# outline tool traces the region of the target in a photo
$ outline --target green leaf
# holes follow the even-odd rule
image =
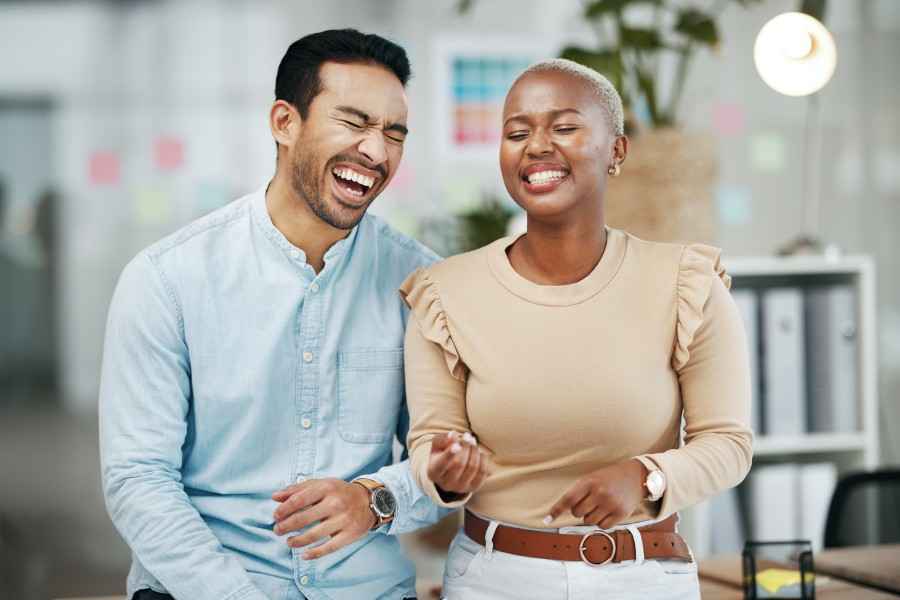
[[[662,0],[594,0],[588,4],[583,15],[588,19],[594,19],[607,14],[622,12],[628,5],[639,4],[646,4],[661,5]]]
[[[465,14],[471,9],[473,4],[473,0],[458,0],[457,5],[457,10],[458,14]]]
[[[634,0],[594,0],[587,5],[584,14],[586,18],[593,19],[606,14],[619,12],[628,4]]]
[[[689,8],[679,12],[677,21],[675,27],[675,31],[681,33],[696,42],[712,46],[719,43],[719,36],[716,24],[712,17],[698,10]]]
[[[570,46],[563,49],[560,56],[591,68],[604,75],[618,88],[620,88],[624,67],[621,55],[618,51],[612,50],[606,50],[596,51],[574,46]]]
[[[659,32],[655,29],[633,28],[623,26],[620,29],[620,46],[635,48],[641,50],[656,50],[662,48],[663,44],[659,36]]]

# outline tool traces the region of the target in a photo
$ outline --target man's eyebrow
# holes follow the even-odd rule
[[[363,120],[367,124],[372,122],[370,115],[359,109],[349,106],[336,106],[335,110],[349,114],[357,117]]]
[[[408,134],[408,129],[405,125],[398,123],[394,123],[385,127],[384,131],[396,131],[403,134],[404,136]]]
[[[583,114],[580,111],[574,108],[565,108],[561,109],[557,109],[548,111],[541,114],[547,114],[553,119],[567,113],[573,113],[579,115]],[[504,125],[510,121],[515,120],[527,120],[527,117],[521,113],[516,113],[507,118],[504,122]]]
[[[374,122],[369,114],[359,109],[349,106],[338,106],[334,109],[357,117],[364,121],[368,125]],[[398,123],[393,123],[388,125],[383,129],[386,131],[395,131],[407,136],[408,130],[405,125]]]

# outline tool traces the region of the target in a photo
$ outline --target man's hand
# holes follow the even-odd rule
[[[642,463],[634,458],[593,472],[576,482],[551,509],[550,513],[543,521],[548,526],[561,515],[568,511],[588,525],[596,525],[603,529],[608,529],[620,523],[634,512],[646,495],[644,484],[647,472]]]
[[[275,534],[282,535],[301,530],[312,524],[318,523],[303,533],[289,538],[286,543],[293,548],[304,547],[329,537],[328,541],[305,552],[301,558],[308,560],[316,559],[333,552],[353,542],[367,534],[376,523],[376,518],[370,506],[370,492],[361,485],[350,483],[337,479],[307,480],[274,493],[271,498],[281,503],[275,511]]]
[[[460,434],[455,431],[433,437],[427,472],[428,477],[438,488],[441,493],[455,495],[464,495],[476,490],[481,486],[488,474],[488,460],[485,452],[479,448],[475,439],[470,433]]]

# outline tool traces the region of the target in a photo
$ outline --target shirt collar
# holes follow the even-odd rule
[[[275,245],[293,262],[303,265],[308,266],[306,255],[304,251],[291,243],[274,224],[268,211],[265,197],[268,183],[252,194],[251,201],[251,210],[254,221],[268,239]],[[326,252],[323,258],[326,264],[334,261],[347,252],[352,247],[357,236],[360,224],[356,224],[346,237],[334,243]]]

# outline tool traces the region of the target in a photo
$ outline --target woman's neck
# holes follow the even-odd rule
[[[566,285],[580,281],[589,275],[600,261],[606,247],[607,233],[602,216],[598,219],[588,222],[561,224],[556,223],[550,224],[528,218],[527,233],[507,249],[510,264],[519,274],[534,283],[545,285]]]

